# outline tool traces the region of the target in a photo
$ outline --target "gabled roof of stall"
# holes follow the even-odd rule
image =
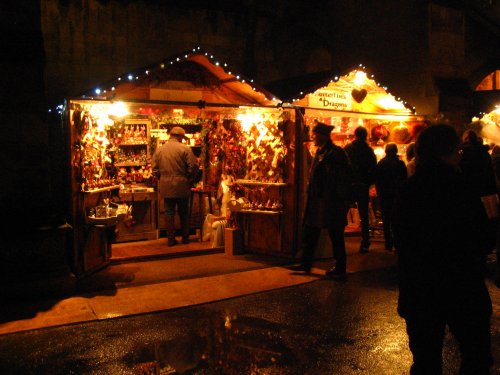
[[[153,101],[164,102],[168,101],[207,104],[222,104],[272,106],[276,105],[282,101],[249,78],[230,70],[227,63],[219,60],[213,55],[198,47],[186,52],[166,59],[160,62],[128,72],[117,77],[90,90],[82,95],[81,99],[101,99],[129,101]]]
[[[270,82],[264,85],[267,90],[276,94],[285,102],[292,102],[297,97],[299,92],[311,92],[323,86],[330,81],[331,77],[335,76],[337,72],[330,70],[316,72],[303,74],[299,76],[295,76],[290,78],[286,78]]]
[[[375,81],[374,76],[368,72],[364,66],[361,65],[342,75],[336,75],[330,71],[320,72],[299,77],[295,82],[287,81],[278,82],[268,85],[288,103],[298,106],[321,109],[345,110],[351,112],[404,114],[411,115],[416,112],[409,104],[391,94],[386,87]],[[329,97],[337,99],[337,107],[328,108],[324,103],[330,103]],[[295,92],[289,89],[295,85]]]

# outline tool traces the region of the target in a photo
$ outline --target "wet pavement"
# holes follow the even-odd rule
[[[323,279],[300,285],[217,302],[163,312],[17,333],[0,336],[0,374],[347,374],[407,374],[411,359],[403,320],[396,315],[397,290],[395,268],[387,268],[373,271],[350,274],[346,283]],[[498,362],[500,355],[500,290],[491,284],[490,288],[495,307],[492,323],[493,352],[497,362],[491,374],[500,374]],[[447,334],[444,352],[444,374],[456,374],[459,360],[455,341]]]

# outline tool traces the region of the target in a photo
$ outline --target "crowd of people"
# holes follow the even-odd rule
[[[406,148],[406,163],[399,158],[397,143],[388,143],[385,147],[385,157],[377,162],[374,152],[367,142],[367,130],[363,127],[356,128],[354,141],[342,148],[332,143],[330,136],[332,126],[317,122],[311,131],[312,139],[317,149],[310,167],[303,226],[302,262],[296,269],[310,273],[320,230],[327,229],[331,240],[336,264],[325,275],[345,281],[346,265],[344,234],[348,209],[354,203],[359,211],[361,230],[360,253],[369,252],[370,240],[368,207],[370,186],[375,185],[383,223],[385,250],[395,250],[398,258],[399,292],[398,313],[405,320],[413,359],[410,374],[441,374],[443,337],[447,326],[459,343],[461,358],[460,374],[489,374],[489,368],[492,364],[490,333],[491,300],[484,280],[487,256],[500,245],[500,232],[498,228],[498,195],[500,187],[500,146],[489,150],[476,133],[470,130],[464,133],[461,139],[453,126],[441,124],[429,126],[421,131],[415,141]]]
[[[347,262],[344,234],[349,208],[355,204],[359,212],[361,229],[360,253],[368,253],[370,245],[370,228],[369,224],[370,186],[375,185],[383,223],[385,249],[397,253],[399,286],[398,313],[405,321],[413,362],[410,375],[430,375],[442,373],[442,348],[446,327],[458,341],[461,354],[460,375],[487,375],[492,364],[490,328],[492,304],[484,279],[487,256],[495,250],[500,251],[500,236],[498,212],[498,198],[500,191],[500,147],[488,148],[473,130],[466,131],[461,138],[452,126],[442,124],[429,126],[421,131],[414,142],[406,147],[406,163],[400,159],[397,143],[385,144],[385,155],[379,162],[367,141],[368,131],[363,127],[355,128],[355,139],[343,148],[333,143],[331,137],[333,126],[317,122],[310,132],[316,149],[309,172],[302,235],[302,260],[296,270],[310,273],[321,230],[327,229],[332,244],[335,266],[326,271],[326,276],[345,281]],[[153,159],[154,167],[160,173],[160,194],[165,199],[168,245],[175,246],[174,223],[176,207],[181,220],[183,243],[189,243],[188,202],[189,188],[195,178],[199,167],[191,150],[181,143],[185,131],[181,128],[175,127],[170,131],[171,139],[156,152]]]

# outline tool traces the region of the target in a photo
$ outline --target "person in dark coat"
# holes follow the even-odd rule
[[[323,228],[327,229],[331,240],[336,262],[335,267],[328,271],[326,275],[342,277],[346,274],[346,258],[344,232],[347,221],[348,204],[346,198],[349,188],[350,168],[347,156],[342,148],[333,144],[330,138],[330,134],[333,127],[322,123],[317,123],[312,130],[312,135],[314,143],[317,148],[310,170],[307,191],[307,199],[303,223],[302,260],[300,270],[310,272],[320,233]]]
[[[463,141],[461,148],[462,158],[461,156],[460,167],[467,183],[473,188],[476,195],[480,197],[496,194],[496,188],[495,177],[491,157],[489,153],[489,147],[484,145],[473,130],[469,130],[463,133],[462,139]]]
[[[189,200],[191,192],[191,187],[198,172],[199,168],[198,162],[190,147],[182,143],[182,140],[185,136],[185,130],[180,127],[173,127],[170,132],[170,136],[169,140],[157,149],[153,157],[153,170],[158,171],[160,175],[159,188],[159,195],[163,198],[165,203],[166,231],[168,240],[167,242],[168,246],[172,246],[178,243],[175,238],[175,227],[174,223],[176,207],[180,218],[182,233],[182,243],[189,244]]]
[[[353,194],[358,208],[361,224],[361,237],[360,252],[367,253],[370,245],[369,236],[369,191],[370,187],[374,182],[374,174],[377,162],[375,154],[372,148],[368,145],[367,140],[368,131],[363,126],[359,126],[354,130],[355,140],[344,148],[349,158],[353,171]]]
[[[415,143],[413,142],[408,145],[408,146],[406,150],[406,165],[408,177],[414,174],[415,172],[416,165],[415,156],[415,152],[414,147],[415,149]]]
[[[375,172],[375,183],[377,194],[382,216],[385,245],[385,249],[391,251],[393,247],[393,237],[391,227],[391,221],[393,205],[399,185],[407,178],[407,169],[405,164],[398,156],[398,146],[394,143],[388,143],[385,147],[385,154],[387,155],[378,162]]]
[[[484,231],[488,219],[481,201],[468,186],[459,169],[460,151],[460,140],[453,127],[446,125],[434,125],[422,131],[416,142],[417,165],[415,174],[403,182],[394,205],[393,218],[393,231],[396,249],[398,254],[399,284],[398,313],[406,322],[410,349],[413,355],[412,375],[423,375],[442,374],[442,348],[446,325],[458,341],[461,354],[460,375],[487,375],[492,362],[490,336],[490,319],[492,308],[490,297],[484,281],[485,255],[493,244],[490,237]]]
[[[496,181],[497,195],[500,196],[500,146],[495,145],[492,150],[491,159],[492,157],[492,163]],[[496,266],[494,278],[495,285],[500,288],[500,221],[498,219],[496,229]]]

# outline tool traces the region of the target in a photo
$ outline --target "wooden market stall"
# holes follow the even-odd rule
[[[413,108],[399,98],[394,97],[386,88],[374,80],[374,76],[369,74],[364,67],[361,66],[344,75],[331,77],[325,81],[315,84],[295,95],[290,101],[295,106],[303,109],[303,122],[305,127],[310,127],[315,119],[328,124],[335,126],[332,135],[333,141],[340,146],[344,146],[353,139],[354,128],[362,125],[368,129],[369,141],[379,159],[383,153],[383,146],[388,142],[394,142],[398,144],[400,152],[403,156],[407,144],[414,141],[415,131],[423,125],[425,117],[416,115]]]
[[[187,141],[199,159],[203,174],[191,195],[191,239],[200,239],[199,246],[211,247],[216,242],[206,233],[208,214],[213,222],[240,228],[245,251],[288,255],[294,252],[296,225],[296,144],[298,137],[294,110],[281,108],[279,100],[250,80],[231,71],[226,63],[197,48],[180,55],[120,76],[78,97],[67,100],[64,117],[68,133],[69,165],[71,185],[69,216],[74,229],[74,270],[81,276],[107,264],[112,256],[113,243],[161,239],[162,231],[165,227],[163,201],[158,198],[157,181],[151,169],[151,158],[158,146],[169,137],[169,131],[174,125],[186,129]]]
[[[313,144],[309,140],[309,131],[314,124],[315,120],[334,126],[331,136],[333,142],[342,147],[354,139],[354,130],[359,126],[364,126],[368,131],[369,137],[368,141],[373,148],[378,160],[384,156],[384,147],[387,142],[393,142],[397,143],[400,156],[404,161],[408,144],[414,141],[417,133],[424,125],[424,117],[416,115],[415,111],[405,102],[399,98],[394,97],[383,85],[375,81],[374,76],[369,74],[364,66],[360,66],[342,75],[326,76],[320,73],[307,82],[299,82],[294,92],[290,95],[289,87],[294,85],[289,82],[282,86],[283,90],[277,85],[273,86],[276,94],[284,97],[288,104],[297,109],[298,117],[302,129],[301,134],[302,149],[300,185],[299,211],[302,215],[305,198],[307,172],[315,150]],[[356,228],[359,221],[356,210],[351,210],[349,216]],[[371,218],[375,220],[375,211]]]

